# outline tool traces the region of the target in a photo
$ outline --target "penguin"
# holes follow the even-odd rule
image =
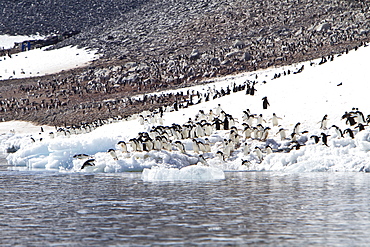
[[[297,134],[293,132],[291,135],[291,141],[293,142],[297,142],[298,134]]]
[[[224,130],[229,130],[229,121],[227,116],[226,115],[223,122],[224,128]]]
[[[246,125],[246,126],[243,131],[243,132],[245,139],[247,139],[251,138],[252,130],[249,126],[250,125]]]
[[[249,115],[248,120],[247,122],[249,126],[253,126],[253,122],[255,118],[254,115]]]
[[[144,125],[145,120],[143,116],[141,115],[140,114],[138,120],[140,125]]]
[[[54,137],[54,132],[49,132],[49,137],[50,139],[54,139],[55,135]]]
[[[212,109],[210,109],[209,112],[206,117],[208,118],[206,119],[210,122],[214,120],[215,114],[214,114]]]
[[[266,155],[268,155],[272,153],[273,153],[273,152],[272,148],[268,145],[265,147]]]
[[[215,112],[216,116],[220,116],[220,114],[222,110],[221,106],[219,103],[215,110]]]
[[[199,155],[198,158],[198,162],[202,163],[204,166],[209,166],[209,165],[206,160],[203,156],[204,155]]]
[[[184,144],[180,141],[175,141],[174,145],[178,148],[181,153],[185,153],[185,148]]]
[[[327,125],[328,119],[327,120],[328,115],[326,114],[321,121],[321,124],[320,129],[326,130],[327,129]]]
[[[365,130],[365,125],[361,124],[363,123],[358,123],[358,125],[354,128],[358,128],[360,132],[361,131]]]
[[[345,117],[346,119],[346,124],[349,124],[350,126],[354,126],[356,123],[355,117],[354,117],[350,115]]]
[[[211,124],[207,122],[208,123],[205,123],[203,127],[204,129],[205,135],[208,136],[212,135],[213,129],[213,128],[212,124]]]
[[[337,126],[336,125],[332,125],[332,128],[335,128],[336,133],[338,137],[339,138],[343,138],[344,137],[343,134],[342,130]]]
[[[257,125],[262,125],[264,121],[265,122],[266,122],[263,118],[263,114],[260,114],[257,118]]]
[[[280,128],[278,132],[275,134],[280,134],[281,141],[285,140],[286,138],[286,129],[282,128]]]
[[[271,128],[270,127],[266,127],[263,131],[261,137],[261,141],[266,141],[269,133],[269,131]]]
[[[327,143],[328,139],[328,136],[331,136],[324,133],[321,133],[322,139],[323,144],[328,147],[329,147]]]
[[[257,91],[254,87],[254,86],[253,84],[250,88],[249,93],[251,96],[254,96],[256,91]]]
[[[244,114],[243,114],[242,118],[244,122],[247,122],[248,119],[250,115],[251,114],[247,111],[243,111]]]
[[[243,160],[242,158],[242,164],[240,165],[247,166],[248,170],[250,165],[251,165],[250,161],[246,160]]]
[[[201,125],[200,123],[196,123],[195,133],[197,137],[201,137],[205,136],[205,134],[204,130]]]
[[[294,133],[298,135],[299,135],[300,126],[300,122],[298,122],[295,126],[293,130],[293,134]]]
[[[298,142],[296,142],[291,148],[291,149],[300,150],[301,146],[305,146],[303,145]]]
[[[358,123],[364,124],[366,122],[365,119],[365,118],[362,112],[358,110],[355,112],[355,119],[357,120],[357,124]]]
[[[353,139],[354,138],[354,134],[352,130],[348,128],[344,130],[343,133],[346,134],[346,133]]]
[[[283,118],[277,117],[275,113],[273,113],[272,121],[272,125],[274,126],[278,126],[279,125],[278,122],[279,118],[280,120]]]
[[[196,153],[199,153],[200,150],[198,142],[196,139],[193,139],[192,142],[193,151]]]
[[[147,138],[145,142],[143,144],[145,143],[146,148],[146,152],[147,150],[148,152],[152,150],[153,150],[154,144],[152,139],[151,138]]]
[[[243,148],[243,152],[244,156],[245,156],[249,155],[251,151],[249,145],[246,143],[245,143]]]
[[[217,151],[216,153],[216,157],[218,157],[221,161],[225,162],[225,157],[222,151]]]
[[[154,141],[154,144],[153,149],[158,151],[162,149],[162,141],[160,136],[157,136]]]
[[[320,139],[318,136],[314,135],[313,134],[310,138],[314,139],[315,143],[315,144],[319,143]]]
[[[138,143],[136,139],[134,138],[133,138],[129,140],[130,146],[131,144],[132,151],[136,152],[137,150],[138,152]]]
[[[211,146],[210,142],[208,138],[205,138],[204,147],[205,145],[205,152],[207,153],[211,152]]]
[[[125,142],[123,141],[119,141],[117,144],[121,149],[123,153],[127,153],[128,151],[127,150],[127,146]]]
[[[85,161],[81,167],[81,170],[85,168],[86,167],[91,166],[95,166],[95,162],[94,164],[95,159],[89,159]]]
[[[231,155],[232,149],[232,145],[231,141],[226,141],[225,144],[224,148],[224,152],[223,152],[224,154],[225,159],[226,157],[230,157]]]
[[[215,118],[214,123],[216,131],[217,130],[221,130],[221,125],[222,121],[218,118]]]
[[[263,160],[263,156],[262,152],[260,148],[256,146],[254,151],[256,154],[260,162]]]
[[[253,139],[258,140],[260,139],[261,135],[261,133],[257,127],[253,127],[253,132],[252,130],[253,135]]]
[[[239,136],[237,132],[237,130],[233,129],[232,128],[229,134],[229,139],[233,140],[232,141],[237,143],[238,141],[239,143]]]
[[[269,103],[266,96],[262,98],[263,104],[263,109],[267,109],[270,104]]]
[[[90,155],[84,154],[77,154],[72,157],[75,159],[87,159],[91,157]]]
[[[110,149],[106,152],[109,153],[111,155],[114,160],[118,160],[118,158],[114,149]]]
[[[199,141],[197,142],[199,147],[199,151],[203,152],[201,153],[206,153],[207,152],[206,149],[205,144],[203,142]]]

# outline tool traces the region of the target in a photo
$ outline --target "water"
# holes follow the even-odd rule
[[[1,246],[66,246],[97,246],[101,245],[116,246],[174,245],[187,246],[203,245],[207,246],[240,245],[299,246],[303,245],[320,246],[353,246],[368,245],[370,238],[368,231],[370,227],[370,178],[370,174],[358,173],[319,173],[289,174],[254,172],[226,173],[226,180],[209,182],[143,182],[139,173],[105,174],[79,174],[48,172],[23,172],[2,170],[0,174],[1,193],[0,218],[0,238]]]

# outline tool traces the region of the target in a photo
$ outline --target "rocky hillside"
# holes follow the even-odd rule
[[[6,114],[0,114],[6,120],[17,118],[39,122],[53,124],[63,121],[69,124],[83,120],[87,114],[93,118],[126,115],[122,111],[131,113],[143,107],[125,108],[104,108],[106,100],[171,87],[181,87],[217,76],[298,62],[342,52],[362,45],[370,40],[370,1],[350,0],[258,0],[250,1],[228,0],[224,1],[204,0],[153,0],[149,1],[109,0],[82,1],[74,0],[20,0],[0,2],[5,18],[0,24],[0,32],[25,34],[69,31],[73,29],[82,32],[54,46],[73,45],[96,48],[105,56],[88,68],[71,72],[66,72],[57,76],[18,81],[14,80],[11,85],[23,84],[23,88],[11,90],[12,96],[2,93],[3,98],[11,97],[28,98],[15,105],[32,109],[21,104],[25,103],[37,106],[46,101],[42,97],[43,87],[47,88],[48,100],[53,97],[53,105],[57,107],[43,111],[42,118],[28,110],[13,115],[7,109]],[[81,115],[74,113],[72,120],[66,109],[83,109]],[[99,106],[95,109],[85,108],[84,104]],[[77,85],[78,90],[72,90]]]
[[[88,30],[92,27],[114,20],[118,18],[125,13],[130,11],[138,7],[146,1],[140,0],[90,0],[86,1],[82,0],[6,0],[0,2],[1,19],[0,26],[0,33],[7,34],[29,35],[39,33],[45,35],[58,32],[62,33],[68,31],[77,31]]]

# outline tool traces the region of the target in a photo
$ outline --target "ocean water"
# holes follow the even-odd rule
[[[97,246],[101,245],[116,246],[213,246],[233,245],[298,246],[304,245],[317,246],[354,246],[367,245],[370,241],[368,230],[370,226],[370,174],[362,173],[317,173],[287,174],[267,172],[234,172],[226,173],[226,179],[208,182],[143,182],[140,173],[99,174],[66,173],[39,171],[41,172],[9,171],[7,165],[2,164],[0,174],[0,226],[0,246]]]

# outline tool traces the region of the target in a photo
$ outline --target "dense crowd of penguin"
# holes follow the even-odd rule
[[[279,123],[280,119],[275,113],[271,119],[266,119],[260,114],[252,114],[249,109],[243,111],[242,119],[237,119],[223,111],[219,104],[215,109],[211,109],[206,113],[200,109],[194,118],[181,125],[175,123],[170,126],[161,125],[161,118],[158,113],[145,115],[138,118],[139,124],[145,125],[141,118],[145,118],[148,123],[152,123],[151,131],[138,133],[137,137],[127,140],[119,141],[114,148],[107,150],[107,154],[115,160],[128,157],[132,154],[138,152],[149,152],[154,151],[175,152],[196,157],[197,163],[209,166],[207,159],[218,158],[220,163],[234,160],[238,157],[243,157],[240,164],[245,165],[246,169],[250,169],[252,163],[257,164],[261,163],[267,155],[277,152],[287,153],[293,150],[297,150],[306,145],[324,145],[329,147],[329,137],[336,138],[354,138],[357,133],[367,128],[370,121],[370,114],[365,118],[362,112],[355,108],[343,115],[342,120],[348,128],[341,130],[337,125],[327,126],[329,116],[325,115],[319,123],[320,136],[312,135],[307,131],[300,131],[300,123],[295,124],[294,128],[290,130],[283,128]],[[88,166],[95,166],[93,155],[77,154],[73,158],[82,160],[79,164],[82,170]]]

